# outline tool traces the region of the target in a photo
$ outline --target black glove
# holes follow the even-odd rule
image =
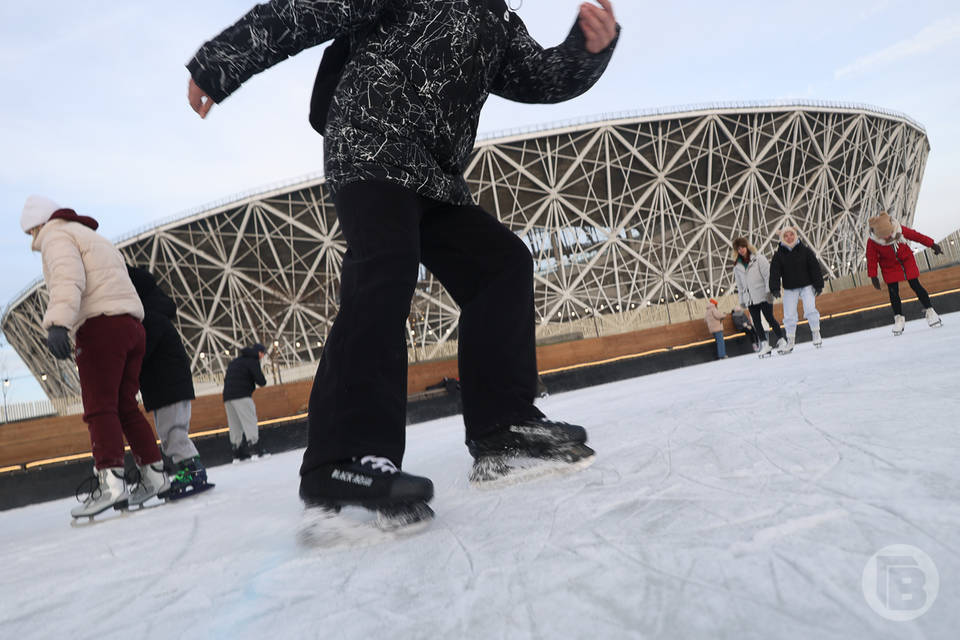
[[[943,253],[942,249],[938,243],[934,243],[931,247],[935,255],[940,255]]]
[[[822,289],[815,289],[815,296],[817,296],[821,295],[822,291]]]
[[[879,280],[877,276],[873,276],[872,278],[871,276],[871,281],[875,289],[880,290],[880,285]]]
[[[67,330],[65,327],[53,325],[48,329],[47,344],[50,351],[57,359],[68,359],[71,355],[71,346]]]
[[[771,303],[775,300],[775,299],[780,297],[780,290],[778,289],[774,289],[776,290],[771,290],[770,293],[769,299]]]

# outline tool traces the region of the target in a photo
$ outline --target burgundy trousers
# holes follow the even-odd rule
[[[84,411],[83,418],[88,427],[96,470],[124,466],[124,436],[129,444],[135,460],[140,465],[160,461],[161,455],[154,431],[140,410],[136,400],[136,394],[139,388],[139,375],[145,350],[145,333],[141,322],[131,315],[101,316],[88,318],[76,333],[76,360],[80,381]]]

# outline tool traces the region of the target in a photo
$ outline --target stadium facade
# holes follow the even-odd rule
[[[482,139],[475,148],[465,175],[477,202],[520,236],[533,252],[539,335],[558,334],[602,317],[644,314],[673,301],[723,295],[732,287],[730,241],[743,234],[765,253],[772,253],[780,227],[793,224],[819,257],[828,279],[862,270],[869,217],[884,209],[908,225],[912,222],[929,148],[925,129],[906,116],[873,107],[822,103],[728,105],[610,116],[598,120]],[[272,346],[271,357],[286,366],[317,361],[336,311],[340,263],[346,247],[322,176],[244,197],[162,224],[117,243],[129,262],[149,267],[180,305],[179,326],[199,380],[219,375],[238,348],[255,340]],[[73,368],[60,365],[47,353],[40,324],[48,293],[39,281],[11,302],[2,319],[3,332],[52,398],[77,394],[78,382]],[[412,360],[454,354],[459,309],[431,274],[422,271],[407,326]]]

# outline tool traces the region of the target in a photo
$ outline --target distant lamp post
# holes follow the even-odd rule
[[[4,423],[8,423],[7,404],[7,396],[10,385],[11,384],[9,378],[4,378],[2,387],[3,393],[3,413]]]

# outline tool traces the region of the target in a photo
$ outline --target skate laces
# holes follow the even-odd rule
[[[389,473],[397,473],[397,468],[388,458],[376,456],[365,456],[360,459],[360,464],[363,465],[369,464],[373,469]]]
[[[78,502],[85,503],[99,498],[102,493],[99,482],[98,476],[92,475],[84,479],[77,488],[75,495]],[[86,496],[83,498],[80,496]]]

